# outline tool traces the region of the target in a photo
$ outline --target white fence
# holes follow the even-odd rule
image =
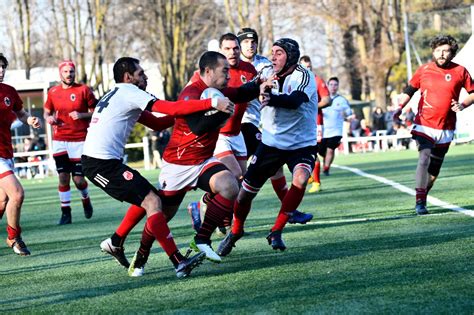
[[[21,177],[32,178],[43,178],[49,175],[50,172],[54,173],[55,169],[55,165],[53,157],[53,152],[50,150],[41,150],[43,151],[20,152],[14,153],[14,158],[27,158],[28,162],[15,162],[16,173]],[[135,148],[142,148],[144,157],[144,169],[147,170],[151,169],[150,157],[149,142],[148,137],[143,137],[141,143],[130,143],[125,146],[126,149]],[[127,162],[125,156],[124,162]]]

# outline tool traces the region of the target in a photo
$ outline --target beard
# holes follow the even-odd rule
[[[449,65],[452,58],[439,58],[437,59],[433,58],[433,60],[436,64],[437,66],[441,68],[445,68]]]

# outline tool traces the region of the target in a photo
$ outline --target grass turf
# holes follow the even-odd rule
[[[32,252],[30,257],[18,257],[6,246],[0,247],[0,310],[4,313],[207,313],[231,314],[262,313],[438,313],[472,314],[474,310],[473,242],[474,226],[472,217],[432,206],[427,207],[433,215],[421,217],[414,215],[414,197],[372,180],[358,176],[350,172],[333,168],[329,177],[323,177],[322,193],[306,194],[300,210],[313,213],[316,218],[308,225],[288,225],[283,236],[288,248],[286,252],[274,252],[265,240],[279,207],[279,201],[268,183],[255,200],[246,225],[247,236],[242,239],[232,253],[219,266],[206,262],[187,279],[178,281],[169,260],[158,246],[154,247],[143,278],[130,278],[124,269],[99,250],[99,243],[113,232],[127,209],[127,205],[116,202],[94,187],[90,186],[95,213],[90,221],[83,217],[78,193],[73,192],[73,225],[55,226],[60,216],[55,177],[23,182],[26,195],[22,213],[23,238]],[[431,193],[434,197],[474,211],[472,192],[474,145],[453,146],[448,154],[439,179]],[[412,151],[337,156],[335,163],[358,168],[368,173],[385,177],[413,188],[417,153]],[[184,251],[193,235],[188,214],[185,209],[187,202],[198,199],[201,193],[190,192],[170,225],[178,246]],[[127,238],[126,253],[130,259],[138,246],[143,222]],[[158,171],[144,172],[152,182],[156,181]],[[0,237],[7,237],[3,227]],[[214,237],[215,247],[221,239]]]

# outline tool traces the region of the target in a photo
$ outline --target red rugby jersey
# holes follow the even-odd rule
[[[91,90],[88,86],[80,84],[74,84],[73,86],[67,89],[63,89],[61,85],[56,86],[50,89],[48,92],[47,100],[44,107],[54,113],[55,117],[59,121],[59,125],[53,125],[53,139],[61,141],[84,141],[86,136],[90,120],[84,119],[73,120],[68,114],[74,111],[85,113],[94,108],[97,101]]]
[[[228,83],[228,87],[233,88],[237,88],[246,83],[250,81],[256,76],[257,72],[252,64],[244,61],[240,60],[237,67],[231,67],[229,72],[230,76],[230,79]],[[248,106],[248,102],[244,102],[242,103],[236,103],[234,113],[223,127],[221,129],[219,133],[229,135],[238,135],[240,131],[241,127],[242,118]]]
[[[166,162],[181,165],[197,165],[212,157],[215,148],[219,133],[219,129],[211,130],[199,136],[192,132],[184,116],[177,116],[170,140],[163,154],[163,158]],[[208,87],[199,77],[196,82],[195,77],[192,83],[186,86],[180,94],[178,100],[199,100],[202,93]]]
[[[13,112],[20,111],[23,107],[23,103],[18,94],[16,90],[12,87],[6,84],[0,83],[0,157],[6,159],[11,159],[13,156],[12,140],[11,131],[11,126],[12,122],[16,119],[16,114]]]
[[[319,76],[315,75],[315,82],[316,80],[318,98],[318,102],[320,102],[322,98],[326,96],[330,96],[330,93],[325,82]],[[323,125],[323,117],[322,110],[318,108],[317,123],[317,125]]]
[[[420,90],[421,96],[418,106],[418,112],[415,118],[415,123],[424,126],[440,130],[454,130],[456,123],[456,113],[451,110],[451,99],[458,101],[460,92],[463,87],[470,93],[474,91],[474,85],[471,77],[465,68],[452,62],[445,68],[438,67],[434,61],[419,67],[410,81],[410,85]]]

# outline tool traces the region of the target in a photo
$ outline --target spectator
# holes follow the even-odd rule
[[[354,114],[354,116],[350,121],[350,130],[349,135],[355,137],[360,137],[361,135],[361,123],[359,119]]]
[[[372,124],[373,134],[375,135],[377,130],[386,130],[385,119],[385,114],[382,109],[382,108],[378,106],[376,107],[375,107],[373,112],[372,115]]]

